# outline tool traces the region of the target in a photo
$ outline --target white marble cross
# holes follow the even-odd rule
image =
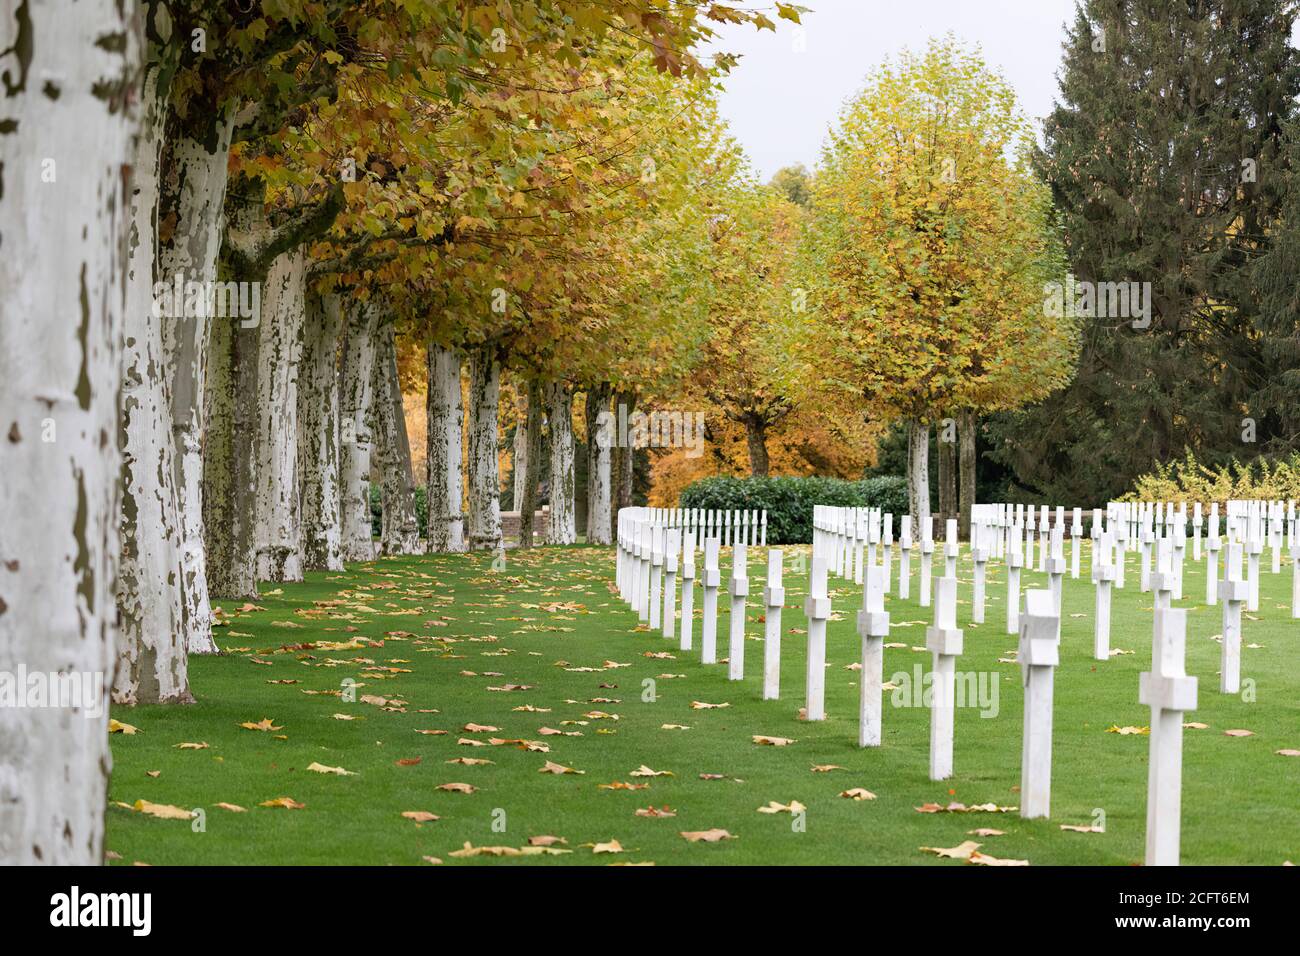
[[[1293,575],[1292,586],[1292,619],[1300,618],[1300,549],[1293,544],[1291,550],[1291,558]]]
[[[1198,501],[1194,503],[1194,509],[1192,522],[1193,528],[1193,560],[1200,563],[1202,555],[1202,543],[1201,536],[1203,524],[1202,504]]]
[[[764,652],[764,674],[763,699],[775,700],[779,698],[781,646],[781,619],[785,598],[785,591],[782,584],[783,552],[779,549],[773,548],[768,550],[768,559],[766,583],[764,590],[765,617]]]
[[[824,700],[826,641],[827,621],[831,613],[831,602],[827,594],[827,570],[824,563],[814,560],[810,572],[809,594],[805,602],[805,612],[807,619],[806,689],[805,718],[810,721],[819,721],[825,718]]]
[[[989,554],[987,549],[981,544],[974,543],[981,537],[978,531],[983,530],[978,526],[972,524],[972,554],[974,565],[974,571],[972,597],[972,623],[980,624],[984,622],[985,614],[985,599],[986,571]]]
[[[893,525],[893,514],[885,513],[882,519],[883,524],[882,547],[882,562],[884,570],[883,586],[885,595],[890,593],[890,581],[892,577],[893,564],[892,555],[894,538]]]
[[[1218,534],[1211,534],[1206,540],[1207,557],[1206,578],[1206,604],[1212,606],[1217,603],[1218,595],[1217,585],[1219,558],[1221,547],[1221,542]]]
[[[681,619],[679,649],[685,651],[691,650],[693,637],[694,588],[695,570],[695,532],[693,528],[686,531],[684,535],[682,569]]]
[[[1180,512],[1176,515],[1173,527],[1172,550],[1172,561],[1171,568],[1173,576],[1173,600],[1182,600],[1183,567],[1186,547],[1186,519],[1184,513]]]
[[[921,533],[920,584],[919,603],[921,607],[929,607],[931,603],[931,570],[934,548],[932,529],[933,517],[927,517],[922,523]]]
[[[1171,607],[1175,581],[1173,566],[1173,542],[1171,538],[1165,537],[1157,540],[1156,567],[1151,576],[1151,585],[1154,591],[1153,607],[1156,612]]]
[[[1071,576],[1074,580],[1080,577],[1080,543],[1079,538],[1082,533],[1081,514],[1081,508],[1075,507],[1072,513],[1072,520],[1070,532],[1071,536]]]
[[[1013,526],[1013,533],[1006,563],[1007,576],[1006,629],[1007,634],[1019,634],[1020,582],[1021,570],[1023,563],[1021,526],[1016,522]]]
[[[1242,628],[1242,603],[1248,600],[1249,586],[1242,579],[1242,544],[1232,543],[1228,546],[1225,564],[1225,578],[1219,582],[1218,592],[1223,601],[1222,621],[1221,676],[1220,689],[1222,693],[1235,694],[1240,691],[1240,663]]]
[[[910,555],[913,543],[911,536],[911,521],[910,516],[905,516],[900,531],[900,556],[898,580],[898,595],[900,599],[906,600],[910,598]]]
[[[1063,580],[1066,568],[1063,552],[1062,524],[1058,522],[1052,529],[1049,545],[1050,549],[1048,558],[1046,562],[1046,569],[1049,579],[1049,588],[1053,598],[1058,625],[1061,617]]]
[[[1259,609],[1259,593],[1260,559],[1263,548],[1263,535],[1259,532],[1251,532],[1248,539],[1248,589],[1247,610],[1254,612]]]
[[[715,536],[705,539],[705,557],[702,580],[703,590],[703,617],[701,637],[702,664],[716,664],[717,604],[718,592],[721,581],[719,563],[720,540]]]
[[[650,526],[648,522],[638,522],[637,529],[635,583],[635,605],[640,622],[647,622],[649,618],[649,592],[651,557]]]
[[[1109,534],[1104,532],[1094,544],[1092,570],[1092,579],[1095,585],[1094,646],[1094,660],[1110,660],[1110,640],[1111,590],[1115,572],[1110,556],[1111,550]]]
[[[859,747],[879,746],[881,741],[883,668],[883,643],[889,632],[890,617],[884,608],[884,582],[888,572],[882,567],[869,567],[864,585],[863,606],[857,617],[857,629],[861,639],[861,661],[860,684],[861,691]]]
[[[742,680],[744,675],[744,652],[746,613],[746,599],[748,595],[747,551],[745,542],[738,542],[733,547],[733,573],[729,582],[730,606],[730,621],[728,667],[728,679],[733,680]]]
[[[1151,709],[1145,865],[1178,865],[1181,819],[1182,740],[1184,712],[1195,709],[1197,704],[1197,679],[1185,674],[1186,609],[1167,608],[1156,612],[1151,671],[1141,673],[1139,701]]]
[[[930,761],[929,777],[933,780],[947,779],[952,773],[955,706],[955,660],[963,651],[963,632],[956,627],[957,581],[955,577],[947,576],[938,581],[936,588],[935,615],[934,625],[927,629],[927,647],[933,655],[931,696]]]
[[[648,624],[652,631],[661,628],[662,594],[662,579],[665,559],[664,546],[665,529],[657,524],[652,527],[651,536],[651,568],[648,616]]]
[[[677,576],[682,532],[679,528],[675,527],[667,530],[665,538],[664,573],[664,600],[662,630],[662,636],[670,640],[674,638],[676,611]]]
[[[1020,639],[1018,655],[1024,687],[1024,697],[1020,815],[1024,818],[1045,818],[1050,816],[1054,671],[1059,663],[1059,611],[1051,591],[1029,590],[1024,594],[1024,609],[1020,619]]]
[[[1151,589],[1150,578],[1152,566],[1154,544],[1156,539],[1153,528],[1153,512],[1147,511],[1140,537],[1141,545],[1140,590],[1145,593]]]
[[[1048,509],[1047,505],[1042,505],[1039,518],[1039,542],[1038,571],[1043,574],[1046,570],[1046,562],[1048,555],[1048,540],[1049,530]]]
[[[945,564],[945,577],[956,578],[959,549],[957,523],[957,519],[947,519],[945,530],[945,544],[944,548]]]

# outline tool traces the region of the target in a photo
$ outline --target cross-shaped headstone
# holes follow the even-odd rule
[[[785,591],[782,584],[783,552],[779,549],[773,548],[768,550],[768,559],[766,583],[764,590],[765,617],[764,652],[764,680],[763,699],[779,699],[781,643],[781,617],[785,599]]]
[[[1074,580],[1080,577],[1080,543],[1079,538],[1082,533],[1081,508],[1075,507],[1072,512],[1071,535],[1071,576]]]
[[[1020,620],[1020,640],[1018,654],[1024,688],[1024,697],[1020,815],[1025,818],[1047,818],[1050,813],[1054,671],[1059,663],[1059,613],[1051,591],[1029,590],[1024,594],[1024,608]]]
[[[979,537],[977,530],[980,526],[972,525],[972,556],[974,564],[974,571],[972,597],[972,623],[980,624],[984,622],[985,612],[985,599],[986,569],[989,556],[988,550],[981,544],[975,544]]]
[[[1257,530],[1249,534],[1248,541],[1248,589],[1247,610],[1254,612],[1259,609],[1259,591],[1260,559],[1263,548],[1263,533]]]
[[[1202,555],[1202,543],[1201,536],[1203,524],[1202,506],[1199,501],[1194,503],[1194,507],[1192,523],[1193,527],[1193,560],[1200,563]]]
[[[945,577],[956,578],[957,568],[957,561],[959,553],[958,532],[958,523],[956,519],[947,519],[944,555],[946,563],[945,568]]]
[[[702,580],[703,592],[703,611],[701,659],[704,664],[716,663],[717,600],[719,587],[721,582],[719,562],[720,541],[716,536],[705,539],[705,557]]]
[[[691,650],[693,637],[693,617],[695,566],[695,542],[696,532],[693,528],[687,530],[684,535],[682,569],[681,621],[679,649],[685,651]]]
[[[1249,587],[1242,579],[1242,544],[1232,543],[1228,546],[1225,567],[1225,578],[1219,584],[1218,592],[1223,602],[1222,620],[1221,677],[1220,689],[1222,693],[1235,694],[1240,691],[1240,662],[1242,627],[1242,603],[1248,601]]]
[[[930,780],[943,780],[951,776],[953,767],[953,739],[955,708],[955,662],[963,648],[963,632],[956,627],[957,579],[947,575],[937,582],[934,625],[927,629],[927,646],[933,656],[931,696],[930,761]]]
[[[1066,568],[1063,552],[1062,526],[1059,522],[1052,530],[1049,546],[1050,550],[1046,565],[1046,569],[1049,580],[1049,590],[1053,597],[1054,605],[1058,622],[1058,628],[1061,615],[1063,580]]]
[[[827,594],[827,569],[822,562],[814,560],[810,574],[809,594],[805,602],[805,612],[807,619],[806,689],[805,720],[818,721],[825,718],[824,698],[826,639],[826,625],[831,613],[831,602]]]
[[[1181,817],[1182,742],[1184,713],[1197,707],[1197,679],[1184,673],[1186,610],[1167,608],[1156,612],[1151,671],[1140,674],[1140,702],[1151,709],[1145,864],[1149,866],[1178,865]]]
[[[900,531],[900,562],[898,580],[898,595],[900,599],[906,600],[910,598],[910,555],[913,544],[911,534],[911,516],[905,516]]]
[[[885,595],[890,593],[890,582],[893,567],[892,552],[894,539],[893,524],[893,514],[885,513],[882,519],[883,524],[882,547],[882,562],[884,569],[884,577],[883,582]]]
[[[1021,530],[1019,523],[1013,523],[1010,549],[1007,556],[1006,632],[1011,635],[1019,632],[1020,579],[1023,563]]]
[[[934,549],[934,543],[932,529],[933,517],[928,517],[923,520],[921,529],[920,590],[919,603],[921,607],[929,607],[931,603],[931,568]]]
[[[664,602],[662,628],[662,636],[670,640],[674,637],[676,613],[676,578],[678,567],[682,532],[680,528],[674,527],[666,531],[665,542],[664,569]]]
[[[665,558],[664,545],[665,528],[653,524],[651,532],[651,567],[650,590],[648,613],[648,622],[652,631],[661,628],[662,579]]]
[[[884,580],[887,573],[883,567],[869,567],[864,585],[863,606],[857,617],[857,629],[861,639],[861,689],[859,746],[879,746],[881,739],[883,671],[883,643],[889,632],[889,615],[884,608]]]
[[[748,592],[747,552],[745,543],[739,542],[733,546],[733,573],[729,582],[730,606],[729,658],[728,676],[730,680],[743,680],[744,671],[745,611]]]
[[[1206,540],[1207,557],[1206,580],[1206,604],[1212,606],[1217,603],[1218,595],[1218,574],[1219,558],[1221,547],[1221,540],[1217,534],[1211,534]]]
[[[1115,570],[1110,558],[1111,550],[1109,535],[1104,532],[1094,544],[1092,571],[1092,578],[1095,588],[1094,641],[1094,660],[1110,660],[1110,633],[1111,589],[1114,580]]]

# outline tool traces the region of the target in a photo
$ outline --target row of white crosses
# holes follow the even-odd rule
[[[642,521],[668,529],[679,529],[694,532],[694,541],[702,542],[711,537],[718,538],[722,547],[729,547],[737,543],[766,547],[768,515],[766,509],[721,510],[715,509],[642,507],[621,510],[620,515],[627,511],[629,521]]]
[[[822,560],[830,574],[861,584],[865,584],[866,568],[881,566],[883,594],[890,594],[894,572],[894,515],[876,508],[820,506],[814,506],[813,527],[813,558]],[[899,598],[909,599],[911,595],[911,555],[919,544],[920,557],[919,602],[924,608],[931,605],[932,560],[935,548],[932,516],[926,516],[919,524],[919,543],[912,539],[912,516],[902,515],[899,522],[897,583]],[[958,552],[955,520],[950,520],[944,555],[948,564],[954,568]]]

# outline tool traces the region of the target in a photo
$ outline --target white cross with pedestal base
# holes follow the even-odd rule
[[[884,579],[887,573],[883,567],[868,567],[863,594],[863,607],[857,614],[857,629],[861,639],[861,667],[860,680],[861,690],[859,746],[879,746],[881,741],[883,666],[883,643],[889,632],[890,615],[884,609]]]
[[[705,539],[705,560],[702,579],[703,593],[703,610],[701,659],[704,664],[716,664],[717,597],[721,581],[719,564],[720,541],[716,536]]]
[[[1043,590],[1028,590],[1024,596],[1024,608],[1020,620],[1020,640],[1018,654],[1025,694],[1024,700],[1020,815],[1025,818],[1044,818],[1050,815],[1054,671],[1059,663],[1059,615],[1052,592]]]
[[[685,651],[691,650],[693,637],[694,586],[695,572],[695,530],[686,530],[684,537],[682,565],[681,619],[679,649]]]
[[[814,560],[810,575],[809,594],[805,602],[805,613],[807,617],[806,694],[805,719],[811,721],[823,720],[825,716],[824,701],[826,635],[827,621],[831,613],[831,602],[827,594],[827,570],[824,563]]]
[[[664,569],[664,580],[662,636],[671,640],[674,636],[676,612],[676,582],[682,531],[676,527],[667,531],[665,540]]]
[[[1223,602],[1222,621],[1221,677],[1220,688],[1222,693],[1235,694],[1240,691],[1240,660],[1242,629],[1242,606],[1249,598],[1249,585],[1241,580],[1242,562],[1242,545],[1230,542],[1225,563],[1225,579],[1218,583],[1218,593]]]
[[[1007,556],[1006,566],[1007,572],[1006,628],[1008,634],[1019,634],[1020,579],[1023,562],[1020,527],[1017,523],[1013,528],[1014,534],[1011,540],[1011,548]]]
[[[728,667],[728,676],[730,680],[742,680],[744,675],[744,652],[746,599],[748,592],[747,556],[745,543],[739,542],[733,546],[733,574],[729,581],[730,607],[730,621]]]
[[[1114,567],[1109,556],[1111,551],[1108,534],[1103,534],[1099,542],[1094,545],[1093,554],[1092,578],[1095,588],[1094,637],[1094,660],[1110,660],[1110,633],[1111,591],[1115,573]]]
[[[936,584],[935,624],[927,629],[927,647],[933,654],[931,694],[930,761],[929,777],[933,780],[945,780],[952,774],[955,703],[955,660],[963,651],[963,631],[956,627],[957,579],[947,575]]]
[[[782,585],[783,553],[780,549],[769,549],[766,585],[764,589],[765,619],[764,652],[764,676],[763,699],[779,699],[781,642],[781,617],[786,593]]]
[[[1184,712],[1195,709],[1197,704],[1197,679],[1185,674],[1185,647],[1186,609],[1165,608],[1156,612],[1151,671],[1140,674],[1139,701],[1151,709],[1145,865],[1178,865],[1181,818],[1182,740]]]

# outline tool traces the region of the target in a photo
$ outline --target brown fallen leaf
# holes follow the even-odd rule
[[[146,771],[146,775],[151,778],[158,778],[162,772],[157,770],[151,771]]]
[[[460,757],[445,761],[445,763],[452,764],[457,764],[467,766],[473,766],[490,765],[494,763],[491,759]]]
[[[969,835],[985,837],[1005,835],[1005,832],[994,828],[978,828],[968,832]]]
[[[545,773],[560,775],[569,774],[584,774],[585,772],[553,762],[548,760],[538,772]]]
[[[1087,826],[1077,825],[1061,824],[1059,828],[1063,831],[1067,831],[1085,833],[1100,833],[1104,832],[1103,827],[1092,825]]]
[[[641,817],[662,818],[670,818],[676,816],[676,812],[672,810],[667,806],[660,808],[651,806],[644,808],[638,808],[635,812],[635,816]]]
[[[175,749],[190,750],[197,750],[208,749],[210,745],[205,742],[184,742],[173,745]]]
[[[1235,737],[1246,737],[1253,736],[1254,732],[1244,729],[1228,729],[1223,732],[1224,736]]]
[[[757,808],[757,812],[768,814],[774,814],[784,812],[794,814],[803,812],[808,808],[798,801],[792,801],[788,804],[782,804],[776,801],[770,801],[764,806]]]
[[[857,801],[874,800],[877,796],[872,792],[863,788],[852,788],[840,792],[839,796],[843,798],[848,798]]]
[[[428,811],[418,810],[413,811],[406,811],[402,812],[401,816],[419,823],[436,821],[441,818],[437,815]]]
[[[751,739],[756,744],[761,745],[781,747],[789,745],[797,741],[793,739],[780,737],[773,737],[762,735],[753,735]]]
[[[981,844],[974,841],[965,841],[952,848],[920,847],[920,851],[932,853],[942,858],[969,860],[973,854],[977,852]]]
[[[718,828],[713,828],[705,831],[683,831],[679,834],[689,842],[694,843],[701,842],[714,843],[729,839],[735,839],[726,829]]]
[[[621,853],[625,851],[618,840],[614,839],[606,842],[597,843],[592,846],[592,854],[613,853]]]
[[[137,812],[163,819],[183,819],[188,820],[194,817],[194,812],[173,805],[159,804],[140,799],[131,807]]]
[[[214,805],[219,808],[224,809],[230,812],[247,812],[245,808],[235,804],[224,802],[220,802]]]
[[[305,768],[308,771],[324,774],[330,774],[342,776],[356,775],[355,772],[348,771],[341,767],[331,767],[323,765],[317,762],[313,762]]]
[[[258,731],[274,731],[282,729],[282,726],[273,725],[272,718],[264,718],[258,722],[246,722],[239,724],[243,728]]]
[[[395,765],[405,767],[418,765],[422,762],[422,758],[417,756],[418,757],[404,758],[399,758],[395,763]]]
[[[647,789],[650,785],[643,783],[639,784],[620,781],[616,781],[606,784],[599,784],[597,789],[616,790],[640,790]]]
[[[636,777],[647,777],[674,776],[673,772],[669,771],[656,771],[644,764],[642,764],[638,769],[631,772],[629,776]]]
[[[451,792],[470,794],[476,792],[477,788],[467,783],[454,782],[438,785],[435,789]]]
[[[1028,866],[1030,861],[1024,860],[1002,859],[977,852],[973,852],[969,858],[968,862],[972,864],[979,865],[999,867],[1020,866]]]
[[[548,847],[558,844],[567,844],[567,840],[561,837],[550,835],[538,835],[528,837],[528,842],[530,846]]]
[[[819,773],[823,773],[832,771],[846,769],[841,766],[832,764],[827,764],[823,765],[813,765],[810,772]]]
[[[472,723],[468,723],[464,725],[463,730],[470,733],[494,733],[499,732],[500,728],[495,726]]]
[[[262,802],[259,806],[271,808],[298,809],[303,809],[307,805],[297,802],[293,798],[286,796],[275,798]]]

